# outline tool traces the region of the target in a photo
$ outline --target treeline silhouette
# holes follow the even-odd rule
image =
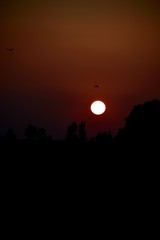
[[[23,139],[18,139],[14,131],[11,128],[5,135],[0,137],[0,149],[1,157],[0,164],[3,192],[3,196],[7,196],[5,199],[5,203],[9,212],[16,210],[13,216],[17,216],[17,209],[25,211],[25,217],[29,212],[31,217],[34,212],[37,217],[43,214],[42,211],[50,212],[53,207],[55,215],[57,209],[57,219],[61,216],[66,216],[65,221],[69,221],[66,218],[71,215],[71,210],[80,216],[83,213],[85,217],[87,213],[93,219],[96,211],[103,212],[107,210],[110,222],[114,221],[114,216],[118,216],[118,222],[124,216],[124,212],[132,216],[137,213],[138,208],[142,215],[147,217],[151,210],[156,212],[156,202],[159,186],[160,136],[160,100],[156,99],[144,103],[136,105],[125,119],[124,127],[119,130],[114,138],[110,132],[100,132],[93,138],[88,139],[85,122],[83,121],[78,124],[74,121],[67,127],[66,132],[65,139],[59,140],[54,139],[51,135],[47,135],[45,128],[38,128],[33,125],[28,125],[25,130],[25,135]],[[154,202],[150,208],[151,198]]]
[[[140,169],[157,163],[160,156],[159,152],[160,144],[160,100],[154,98],[154,100],[143,102],[145,103],[135,105],[129,114],[124,120],[125,122],[124,127],[120,129],[114,137],[112,135],[110,131],[106,132],[99,132],[95,137],[87,138],[87,133],[85,121],[81,121],[78,125],[74,120],[66,129],[66,134],[64,139],[58,140],[54,139],[51,135],[46,134],[46,130],[43,128],[37,128],[36,126],[29,124],[25,130],[24,138],[18,139],[12,128],[3,136],[0,137],[0,143],[2,159],[1,162],[5,162],[7,161],[18,164],[17,167],[24,164],[32,166],[49,166],[51,167],[57,165],[65,168],[66,167],[71,169],[76,166],[77,169],[91,167],[99,169],[102,171],[106,171],[109,167],[123,171],[128,166],[131,171],[136,168]]]
[[[150,147],[155,151],[159,148],[160,138],[160,100],[156,99],[155,100],[147,101],[145,103],[134,106],[128,116],[124,119],[125,123],[123,128],[119,129],[117,134],[113,137],[110,131],[99,132],[95,137],[89,138],[87,136],[86,124],[83,120],[78,124],[74,121],[67,127],[66,131],[65,138],[60,140],[56,140],[51,134],[47,134],[45,128],[38,128],[30,123],[25,130],[24,138],[19,139],[13,129],[9,129],[4,136],[0,136],[0,145],[2,149],[6,147],[10,148],[12,147],[14,148],[19,147],[19,149],[26,146],[27,148],[32,147],[30,148],[38,147],[40,152],[47,146],[56,152],[58,147],[65,147],[69,148],[74,151],[75,148],[79,146],[81,150],[84,147],[93,147],[93,151],[97,148],[95,147],[101,148],[100,154],[103,149],[105,154],[110,150],[117,150],[127,152],[127,149],[134,152],[143,150],[144,151],[148,151]]]

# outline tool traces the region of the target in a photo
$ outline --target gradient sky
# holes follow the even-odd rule
[[[114,134],[124,124],[124,120],[134,105],[151,99],[160,98],[160,9],[158,1],[85,1],[81,0],[77,1],[36,1],[0,0],[0,7],[0,130],[0,135],[12,127],[16,133],[24,134],[25,127],[29,124],[33,124],[39,127],[43,127],[56,138],[61,138],[65,136],[67,126],[74,121],[85,121],[88,137],[93,136],[100,131],[110,131]],[[106,105],[106,112],[99,116],[93,115],[90,110],[90,105],[93,100],[103,100]],[[12,52],[5,49],[14,47]],[[93,87],[96,84],[100,85],[98,89]]]

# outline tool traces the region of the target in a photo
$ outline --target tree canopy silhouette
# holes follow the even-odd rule
[[[139,104],[133,107],[133,108],[129,114],[125,119],[125,124],[124,128],[120,129],[115,137],[116,142],[128,145],[134,144],[134,146],[152,146],[156,144],[156,145],[160,143],[160,100],[156,99],[153,100],[144,102],[143,104]]]

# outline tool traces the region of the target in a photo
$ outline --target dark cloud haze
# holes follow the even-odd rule
[[[39,127],[43,127],[57,138],[65,136],[67,125],[74,121],[85,121],[88,135],[93,136],[99,131],[110,131],[114,133],[124,124],[124,119],[135,104],[155,98],[160,98],[160,49],[159,45],[160,39],[160,24],[159,5],[158,1],[92,1],[36,1],[0,1],[0,33],[1,37],[0,46],[0,133],[2,134],[9,128],[13,128],[17,132],[22,133],[27,124],[31,123]],[[97,99],[103,100],[106,104],[106,113],[100,116],[93,115],[90,110],[90,104]],[[5,48],[15,48],[10,52]],[[100,85],[98,89],[93,87],[96,84]]]

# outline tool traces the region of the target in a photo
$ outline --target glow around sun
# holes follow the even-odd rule
[[[104,113],[106,109],[106,108],[105,104],[101,101],[97,100],[98,101],[94,101],[91,105],[90,108],[92,112],[93,113],[97,115],[100,115]]]

